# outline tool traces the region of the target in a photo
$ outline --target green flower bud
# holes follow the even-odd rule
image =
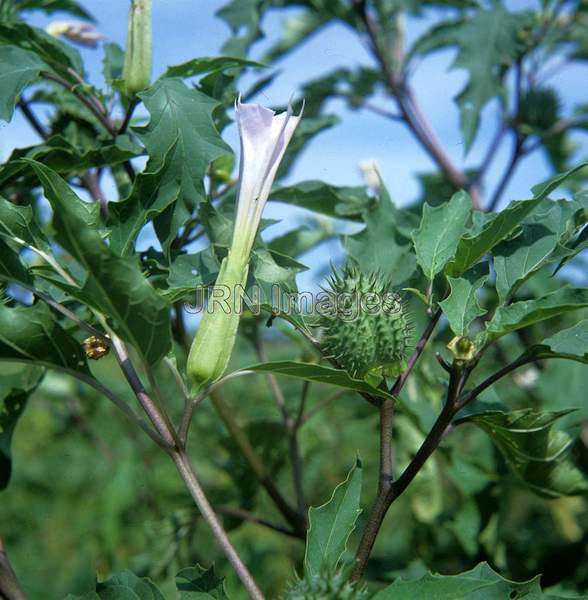
[[[123,70],[123,78],[125,82],[126,90],[130,95],[143,90],[150,86],[152,67],[152,35],[151,0],[131,0],[128,23],[128,32],[127,45]]]

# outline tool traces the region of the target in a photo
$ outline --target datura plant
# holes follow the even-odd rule
[[[215,2],[43,0],[0,0],[0,598],[11,600],[169,600],[195,598],[243,600],[556,600],[585,598],[588,587],[588,269],[587,88],[568,84],[588,77],[588,9],[582,0],[529,2],[433,0],[229,0],[217,13],[230,32],[220,55],[190,56],[191,48],[221,47],[220,28],[210,27]],[[304,100],[304,110],[271,104],[287,90]],[[446,77],[439,67],[449,57],[459,77]],[[185,62],[165,66],[180,44]],[[114,41],[128,19],[127,40],[120,46]],[[413,77],[439,52],[426,77]],[[100,23],[87,9],[101,4]]]
[[[279,114],[258,104],[244,104],[239,100],[234,104],[241,145],[241,150],[235,222],[232,239],[227,256],[223,259],[215,285],[220,291],[228,293],[229,310],[212,310],[205,312],[189,352],[187,365],[188,375],[197,388],[215,382],[225,373],[234,346],[241,310],[241,297],[248,278],[250,256],[260,223],[262,214],[281,160],[302,116],[294,116],[290,104],[286,112]]]

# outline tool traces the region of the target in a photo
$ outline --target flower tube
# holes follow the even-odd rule
[[[236,216],[231,245],[228,254],[223,261],[214,288],[228,291],[232,302],[228,311],[219,307],[215,310],[205,312],[188,357],[187,372],[195,387],[200,388],[210,384],[219,379],[225,372],[233,349],[239,322],[239,312],[234,302],[239,290],[245,287],[248,274],[250,255],[265,205],[278,168],[301,117],[293,115],[291,105],[285,113],[276,114],[271,110],[258,104],[242,104],[239,99],[235,106],[241,149]]]

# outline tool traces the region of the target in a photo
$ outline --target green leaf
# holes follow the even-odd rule
[[[412,235],[415,247],[417,261],[426,277],[432,281],[437,273],[442,271],[446,264],[454,255],[472,211],[472,200],[466,192],[461,191],[454,194],[450,201],[434,207],[424,203],[420,227]]]
[[[35,389],[43,375],[43,370],[36,367],[6,364],[2,366],[0,372],[0,491],[7,487],[12,472],[12,457],[10,447],[13,435],[17,422],[24,410],[29,396]]]
[[[485,341],[492,341],[508,333],[564,313],[580,309],[588,306],[588,288],[575,288],[565,287],[538,299],[516,302],[510,305],[498,307],[492,318],[487,324],[485,332],[481,334]]]
[[[302,226],[283,235],[273,239],[269,242],[268,246],[270,250],[282,254],[297,257],[336,235],[335,229],[330,223],[318,220],[312,222],[311,226]]]
[[[568,178],[584,168],[588,167],[588,161],[584,161],[565,172],[557,174],[543,182],[532,187],[532,191],[535,198],[539,197],[544,198],[548,196],[553,191],[562,185]]]
[[[536,412],[532,409],[523,409],[510,412],[488,411],[468,416],[457,420],[457,424],[467,422],[475,424],[488,434],[501,452],[519,479],[537,494],[549,498],[579,494],[588,491],[588,480],[580,470],[575,467],[568,457],[568,452],[573,441],[564,431],[552,431],[552,426],[557,419],[569,413],[570,410],[555,412]]]
[[[122,78],[122,72],[124,64],[124,50],[115,43],[109,42],[103,44],[104,57],[103,60],[103,75],[106,83],[112,87],[114,83]]]
[[[166,252],[177,231],[205,195],[203,181],[210,163],[220,156],[230,153],[230,149],[220,136],[213,123],[212,114],[219,103],[197,90],[188,88],[179,78],[169,78],[158,81],[146,91],[139,94],[150,114],[150,122],[144,127],[134,129],[146,147],[152,162],[151,168],[155,171],[165,162],[168,151],[173,147],[169,161],[170,176],[181,182],[181,199],[156,219],[155,226],[159,238]]]
[[[30,26],[21,21],[0,22],[0,44],[12,45],[33,52],[43,62],[62,74],[70,81],[72,76],[66,70],[70,68],[79,74],[83,74],[83,64],[79,53],[75,48],[48,34],[42,29]]]
[[[177,65],[170,66],[160,78],[161,79],[174,77],[187,78],[206,73],[211,73],[233,69],[242,69],[248,67],[253,67],[262,68],[267,66],[261,63],[243,58],[226,56],[218,56],[214,57],[203,57],[195,58]]]
[[[50,169],[34,161],[29,161],[42,183],[47,197],[53,208],[53,223],[56,233],[56,241],[72,255],[87,271],[87,277],[80,291],[75,292],[81,301],[99,311],[111,320],[111,326],[122,338],[131,343],[150,366],[168,353],[171,342],[168,305],[144,277],[136,257],[117,257],[105,243],[96,228],[97,218],[96,203],[87,204],[76,196],[65,181]]]
[[[481,288],[487,280],[489,275],[489,264],[481,263],[475,266],[458,278],[448,277],[451,291],[447,299],[439,303],[443,310],[455,335],[462,336],[468,335],[471,323],[478,317],[488,312],[479,305],[476,291]]]
[[[277,361],[254,365],[243,370],[267,372],[305,380],[310,382],[330,384],[361,393],[365,393],[384,398],[392,398],[394,397],[379,388],[375,388],[363,380],[352,379],[346,371],[312,363],[306,363],[291,361]]]
[[[195,300],[195,292],[198,287],[211,285],[215,282],[220,269],[220,262],[211,245],[207,248],[195,254],[177,256],[170,265],[169,274],[167,280],[168,288],[162,292],[170,302],[175,302],[181,299]],[[198,307],[194,307],[195,312]]]
[[[479,260],[496,245],[510,236],[529,214],[553,191],[562,185],[568,177],[587,166],[588,162],[584,162],[569,170],[553,177],[532,189],[534,196],[532,200],[512,202],[507,208],[494,215],[473,211],[474,227],[472,232],[463,236],[459,242],[455,257],[446,270],[450,276],[458,276]]]
[[[28,286],[32,284],[32,278],[27,269],[22,262],[17,252],[13,251],[0,236],[0,281],[4,281],[8,283],[15,282]]]
[[[528,593],[541,592],[538,578],[522,583],[513,582],[503,578],[485,563],[481,563],[471,570],[457,575],[447,576],[428,573],[423,577],[417,580],[409,580],[397,579],[392,585],[377,593],[373,596],[372,600],[414,600],[418,598],[430,600],[503,600],[507,598],[526,598]]]
[[[309,509],[309,525],[304,563],[306,573],[311,576],[332,572],[336,569],[342,556],[345,551],[348,539],[355,527],[356,521],[361,511],[360,503],[362,479],[362,465],[358,458],[355,466],[350,471],[345,481],[336,487],[330,500],[322,506]]]
[[[44,62],[34,53],[14,46],[0,46],[0,120],[11,121],[16,100],[24,88],[38,79],[40,71],[47,68]]]
[[[91,14],[82,7],[79,3],[74,0],[19,0],[18,5],[20,11],[35,10],[40,10],[49,15],[58,12],[68,13],[91,22],[95,22],[95,21]]]
[[[516,285],[523,281],[548,262],[559,259],[569,253],[560,243],[561,238],[565,234],[568,222],[572,215],[572,203],[565,201],[554,202],[546,200],[542,203],[547,210],[540,211],[541,205],[522,226],[522,232],[512,239],[504,241],[495,248],[494,254],[494,265],[496,272],[496,288],[502,304]]]
[[[399,213],[393,204],[387,191],[382,184],[380,191],[379,198],[371,209],[364,212],[363,218],[366,225],[365,229],[358,234],[344,238],[344,245],[349,254],[358,264],[361,269],[370,272],[378,272],[384,277],[391,278],[395,286],[407,280],[414,272],[416,268],[416,258],[412,249],[412,245],[402,234],[398,217]]]
[[[562,330],[544,340],[528,349],[521,357],[537,358],[565,358],[583,363],[588,364],[588,320],[584,319],[570,328]]]
[[[111,204],[109,214],[111,234],[110,238],[112,250],[120,255],[126,255],[133,252],[136,239],[143,226],[178,200],[181,191],[179,174],[172,164],[172,159],[176,150],[176,143],[165,154],[164,161],[157,170],[151,171],[153,159],[149,161],[145,170],[136,177],[130,196],[123,201]]]
[[[362,213],[367,209],[370,201],[365,187],[339,187],[326,184],[320,181],[310,180],[290,186],[277,187],[272,190],[269,200],[283,202],[311,210],[318,213],[333,217],[357,220],[361,218]]]
[[[0,234],[7,236],[10,239],[19,243],[45,250],[49,249],[49,245],[37,226],[31,206],[22,206],[13,204],[0,196]]]
[[[520,224],[526,216],[536,208],[542,197],[529,200],[512,202],[507,208],[496,214],[487,217],[479,231],[463,235],[458,244],[454,259],[447,265],[447,274],[454,277],[459,276],[470,267],[477,262],[495,246],[510,235]]]
[[[176,576],[176,585],[177,589],[180,593],[180,600],[229,600],[224,588],[224,578],[219,577],[215,574],[213,565],[208,570],[198,565],[196,567],[188,568],[181,570]]]
[[[98,167],[107,165],[114,166],[143,154],[143,148],[132,142],[129,135],[118,136],[113,140],[92,140],[91,144],[84,145],[76,144],[62,135],[54,135],[43,143],[32,147],[16,149],[9,158],[7,163],[0,168],[0,185],[19,176],[31,174],[31,168],[27,163],[18,159],[25,158],[35,159],[63,175],[76,174],[92,167]]]
[[[56,367],[65,371],[79,371],[89,374],[84,353],[81,344],[72,337],[58,324],[50,310],[44,304],[38,303],[31,306],[21,306],[9,307],[0,304],[0,360],[24,362],[50,367]]]
[[[448,23],[444,22],[429,32],[415,44],[412,53],[426,54],[441,48],[455,47],[458,52],[451,68],[465,69],[469,75],[468,82],[456,99],[460,112],[460,125],[464,137],[465,151],[469,150],[475,139],[478,129],[482,110],[491,99],[497,96],[505,103],[504,79],[509,67],[513,64],[518,54],[518,32],[523,23],[524,16],[509,11],[499,4],[495,4],[491,10],[478,10],[472,13],[471,17]]]
[[[123,571],[114,575],[105,582],[97,583],[95,592],[89,592],[81,596],[77,596],[69,595],[66,600],[165,600],[164,596],[154,583],[149,578],[139,578],[130,571]]]

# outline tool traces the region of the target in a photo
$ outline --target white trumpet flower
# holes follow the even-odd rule
[[[285,113],[277,114],[273,111],[258,104],[242,104],[239,99],[235,104],[236,118],[240,136],[241,150],[236,217],[232,240],[227,257],[223,261],[214,287],[228,289],[233,301],[238,290],[246,285],[250,255],[264,209],[276,174],[287,147],[302,116],[294,116],[290,105]],[[233,304],[229,312],[219,309],[205,312],[189,354],[187,367],[188,373],[195,386],[199,388],[212,383],[220,378],[225,371],[233,349],[239,321],[239,312]]]

